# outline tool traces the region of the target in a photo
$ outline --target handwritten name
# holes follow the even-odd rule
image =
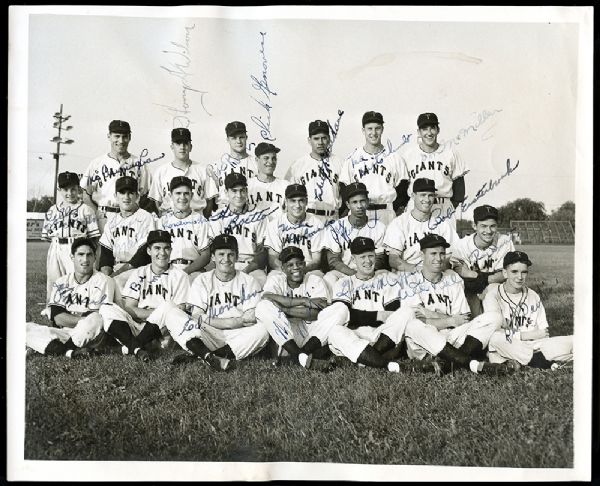
[[[107,294],[101,294],[100,299],[96,300],[92,299],[88,296],[84,296],[75,292],[75,288],[70,287],[66,284],[59,283],[55,283],[53,287],[55,291],[54,296],[51,303],[56,304],[62,304],[66,306],[73,305],[78,305],[83,306],[89,309],[92,306],[101,306],[107,299]]]
[[[458,145],[463,140],[471,133],[476,132],[488,119],[492,117],[498,113],[504,111],[501,109],[495,109],[491,111],[484,110],[478,114],[476,123],[470,125],[465,128],[460,129],[456,137],[443,143],[445,145],[451,146],[454,145]]]
[[[265,40],[266,32],[260,32],[261,39],[260,46],[260,52],[262,60],[262,75],[260,80],[252,74],[250,77],[252,81],[251,87],[256,90],[261,92],[265,100],[259,100],[251,96],[254,101],[266,111],[266,121],[262,120],[262,116],[251,116],[251,120],[260,128],[260,134],[263,139],[269,141],[274,141],[276,140],[271,131],[271,112],[272,106],[268,103],[271,103],[271,96],[277,96],[277,93],[270,88],[267,75],[268,63],[265,51]]]

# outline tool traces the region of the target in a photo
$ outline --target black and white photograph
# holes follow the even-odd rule
[[[9,11],[8,238],[7,273],[8,479],[30,481],[89,480],[185,481],[232,480],[483,481],[590,480],[592,316],[591,283],[593,7],[224,7],[10,6]]]

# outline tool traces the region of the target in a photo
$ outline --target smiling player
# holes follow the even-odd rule
[[[269,219],[273,219],[283,208],[285,203],[285,190],[289,182],[283,179],[277,178],[273,175],[277,165],[277,155],[281,150],[270,143],[261,142],[256,146],[255,151],[256,161],[258,172],[257,176],[248,180],[248,200],[251,210],[267,212],[269,215]]]

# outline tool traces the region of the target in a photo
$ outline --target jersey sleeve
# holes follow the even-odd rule
[[[309,275],[310,283],[309,287],[310,291],[310,298],[328,298],[328,291],[325,283],[323,279],[316,275]]]
[[[100,238],[99,243],[106,248],[111,251],[113,250],[114,240],[110,232],[110,225],[106,224],[102,235]]]
[[[189,277],[183,272],[177,272],[172,275],[174,275],[173,290],[172,301],[175,305],[179,305],[187,303],[188,298],[188,294],[190,290]]]
[[[66,305],[62,298],[61,299],[61,294],[63,290],[68,284],[67,279],[66,281],[67,276],[63,276],[57,280],[53,284],[49,301],[49,305],[55,305],[66,309]]]
[[[198,252],[202,251],[209,248],[211,239],[210,230],[210,225],[208,220],[202,219],[200,222],[194,225],[198,241],[197,248]]]
[[[549,325],[547,319],[545,309],[538,295],[537,297],[537,301],[531,305],[531,309],[535,315],[535,324],[539,330],[543,330],[548,329]]]
[[[401,306],[414,307],[424,304],[420,290],[420,282],[415,279],[418,274],[414,274],[410,272],[399,272],[396,277],[399,284],[399,297],[401,301]]]
[[[55,206],[52,206],[46,213],[42,228],[42,238],[47,239],[51,238],[49,234],[51,225],[55,218],[54,213]]]
[[[99,230],[97,218],[95,213],[88,205],[82,204],[82,215],[86,224],[86,231],[88,237],[95,238],[101,236]]]
[[[341,172],[340,173],[339,182],[347,185],[353,182],[352,173],[352,168],[353,162],[354,152],[342,162]]]
[[[201,311],[202,313],[206,313],[208,306],[208,293],[206,288],[204,279],[198,276],[192,283],[188,293],[187,303],[194,307],[193,314],[195,316]]]
[[[121,293],[123,297],[127,297],[138,301],[140,300],[142,287],[143,283],[143,274],[139,271],[134,271],[129,277]]]
[[[208,167],[206,173],[204,176],[204,182],[203,180],[205,198],[207,200],[215,197],[218,195],[219,191],[218,187],[213,178],[208,173]]]
[[[140,228],[135,250],[139,249],[143,245],[146,243],[149,232],[155,229],[157,223],[155,218],[148,212],[147,215],[144,219],[143,223]]]
[[[138,175],[138,191],[140,196],[147,195],[149,191],[151,184],[151,174],[149,169],[147,165],[142,165],[139,170]]]
[[[404,232],[400,230],[399,220],[395,219],[387,226],[383,240],[383,245],[385,249],[394,253],[401,254],[405,250],[406,246]]]
[[[454,297],[452,300],[455,313],[454,315],[461,314],[467,314],[471,312],[465,295],[464,286],[464,282],[460,276],[454,272],[452,277],[455,281],[453,288]]]
[[[456,180],[456,179],[465,175],[466,170],[466,166],[459,152],[452,147],[454,164],[453,165],[452,180]]]
[[[257,281],[252,277],[248,275],[246,281],[247,282],[242,283],[242,286],[240,294],[240,298],[242,301],[242,313],[252,309],[255,309],[261,297],[262,291]]]
[[[271,249],[276,253],[280,253],[282,249],[282,242],[279,234],[279,230],[280,220],[278,219],[271,222],[266,227],[265,242],[265,246]]]
[[[291,164],[286,173],[284,177],[285,180],[290,181],[290,183],[297,183],[297,181],[295,175],[295,169],[298,163],[298,161],[296,161]]]
[[[161,171],[159,167],[156,171],[152,179],[149,190],[148,195],[149,198],[159,203],[162,203],[162,193],[160,185],[161,185]]]
[[[352,287],[353,289],[352,280],[350,277],[344,277],[336,281],[335,285],[333,286],[332,299],[333,302],[339,301],[351,306],[352,302]]]
[[[112,277],[104,276],[106,278],[99,279],[99,283],[93,287],[90,293],[90,299],[89,310],[98,310],[102,304],[114,302],[115,283]]]
[[[263,290],[264,293],[270,293],[278,295],[284,295],[285,289],[282,288],[281,284],[280,273],[270,273],[267,278],[264,285]]]
[[[263,247],[265,244],[266,235],[267,227],[267,221],[265,217],[255,224],[253,229],[255,234],[253,236],[255,240],[254,242],[255,250],[259,247]]]
[[[323,231],[322,243],[321,244],[322,248],[330,251],[333,253],[338,254],[342,252],[342,246],[340,242],[340,239],[344,238],[344,232],[342,220],[338,220],[326,227]]]
[[[487,289],[483,302],[483,307],[485,312],[497,312],[503,315],[502,308],[498,299],[498,294],[499,284],[490,284]]]
[[[375,252],[376,254],[380,254],[384,252],[383,243],[384,245],[385,229],[386,231],[385,226],[383,223],[378,222],[378,226],[377,229],[378,233],[376,238],[372,238],[374,239],[375,247]]]
[[[90,194],[90,189],[96,186],[93,175],[95,164],[93,160],[88,166],[82,176],[80,180],[80,185],[84,191]]]

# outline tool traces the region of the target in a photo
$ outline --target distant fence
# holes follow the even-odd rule
[[[574,244],[575,237],[573,228],[570,222],[566,221],[515,221],[511,220],[510,224],[513,232],[513,238],[516,243],[527,244]]]
[[[45,213],[37,213],[27,212],[27,240],[42,240],[42,229],[45,217]]]

